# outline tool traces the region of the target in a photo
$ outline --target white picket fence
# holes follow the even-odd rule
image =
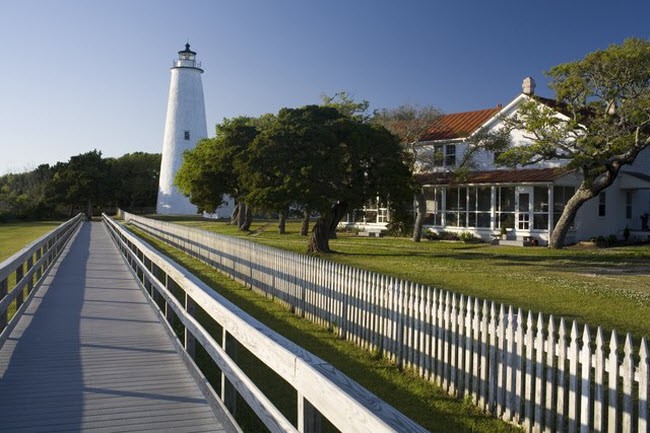
[[[633,347],[631,334],[627,334],[622,348],[615,330],[607,339],[599,326],[593,336],[587,324],[580,331],[575,320],[568,326],[563,318],[548,317],[497,303],[477,299],[316,258],[284,251],[251,242],[185,226],[124,214],[126,221],[202,260],[247,286],[287,304],[299,315],[327,327],[345,338],[370,351],[376,351],[400,365],[417,371],[422,377],[433,380],[454,396],[470,399],[483,410],[534,432],[648,432],[648,399],[649,383],[647,342],[644,336],[637,348]]]

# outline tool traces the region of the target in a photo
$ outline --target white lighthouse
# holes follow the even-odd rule
[[[207,132],[204,99],[201,77],[203,71],[196,59],[196,53],[191,50],[188,42],[183,50],[178,52],[178,59],[174,61],[171,71],[171,78],[164,135],[157,205],[157,214],[192,215],[197,214],[197,207],[173,185],[174,178],[181,165],[183,152],[194,147],[199,139],[207,137]]]

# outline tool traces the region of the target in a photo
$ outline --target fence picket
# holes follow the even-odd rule
[[[631,335],[628,333],[625,340],[623,362],[621,368],[621,375],[623,378],[623,390],[622,425],[622,433],[632,433],[632,423],[633,401],[632,390],[634,379],[635,370],[634,369],[634,360],[632,354],[632,346]]]
[[[648,409],[650,385],[649,380],[649,367],[648,350],[646,338],[642,336],[639,352],[638,381],[639,385],[638,406],[638,425],[637,430],[640,432],[648,432]]]
[[[472,331],[473,309],[473,299],[468,296],[466,306],[466,312],[464,320],[464,337],[465,343],[464,366],[463,371],[464,379],[464,384],[462,396],[471,394],[472,366]]]
[[[582,339],[583,343],[580,357],[580,361],[582,365],[581,376],[581,380],[580,417],[580,429],[581,433],[589,433],[591,421],[591,398],[590,394],[591,372],[591,360],[590,335],[588,326],[585,325]]]
[[[525,351],[524,340],[524,318],[522,309],[518,308],[516,319],[516,335],[515,339],[516,345],[516,359],[514,371],[515,379],[514,378],[515,386],[515,422],[520,423],[523,419],[524,384],[525,365],[524,362]]]
[[[566,415],[566,398],[567,394],[566,379],[566,362],[567,356],[566,333],[564,318],[560,318],[558,333],[557,358],[558,372],[557,381],[558,379],[557,392],[556,427],[556,431],[560,433],[565,431],[564,427]]]
[[[545,413],[545,433],[551,433],[554,429],[554,410],[555,406],[554,395],[556,370],[555,367],[555,352],[556,354],[555,337],[554,320],[553,315],[550,314],[547,329],[548,333],[546,355],[546,390]]]
[[[544,323],[542,312],[538,313],[537,328],[537,333],[535,339],[536,365],[534,394],[535,398],[533,403],[534,409],[534,418],[533,431],[537,433],[541,432],[543,427],[544,390],[543,382],[544,378],[544,335],[543,331]]]
[[[506,342],[506,363],[505,386],[506,398],[504,420],[508,421],[512,420],[514,411],[514,375],[514,370],[513,372],[515,354],[514,345],[515,332],[514,331],[515,326],[514,319],[513,307],[509,306],[507,315]]]
[[[593,428],[594,433],[602,433],[604,417],[603,406],[605,396],[603,383],[604,385],[605,361],[603,347],[604,340],[601,327],[599,326],[596,331],[594,364],[595,368],[594,375],[594,404],[593,413],[594,417]]]
[[[533,400],[534,396],[532,387],[534,381],[533,376],[534,372],[533,353],[534,350],[533,325],[532,313],[529,311],[527,315],[525,340],[526,352],[524,396],[525,403],[524,426],[526,431],[531,431],[533,416]]]
[[[618,382],[619,374],[618,351],[618,341],[616,332],[614,329],[611,334],[609,349],[610,349],[609,356],[607,363],[608,377],[608,430],[607,428],[608,433],[616,433],[618,428]]]
[[[574,320],[572,324],[568,354],[569,364],[569,386],[568,409],[568,433],[576,433],[578,420],[578,401],[577,397],[578,391],[578,372],[577,368],[578,362],[578,334],[576,321]]]

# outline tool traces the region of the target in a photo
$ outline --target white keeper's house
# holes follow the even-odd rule
[[[565,160],[550,161],[515,169],[495,165],[495,152],[481,151],[474,155],[471,173],[458,182],[451,172],[463,158],[470,138],[479,131],[497,131],[504,127],[502,118],[514,115],[523,101],[531,98],[552,108],[556,107],[555,101],[534,95],[534,82],[528,77],[524,82],[522,93],[506,105],[475,111],[449,114],[439,117],[417,145],[417,155],[432,154],[437,157],[427,159],[429,170],[415,174],[417,179],[423,186],[426,199],[426,216],[424,230],[436,232],[469,232],[488,241],[501,234],[503,227],[507,229],[506,239],[520,243],[531,240],[543,245],[547,243],[552,230],[566,203],[580,183],[579,175],[565,167]],[[650,211],[650,147],[641,152],[633,164],[624,166],[614,183],[597,197],[585,203],[580,209],[566,239],[567,244],[602,236],[615,235],[622,240],[625,227],[629,227],[632,237],[642,240],[650,240],[647,215]],[[390,218],[388,211],[375,201],[366,208],[357,210],[343,224],[372,231],[385,227]],[[526,145],[530,142],[521,131],[512,131],[512,145]]]

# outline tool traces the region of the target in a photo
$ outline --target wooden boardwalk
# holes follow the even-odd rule
[[[109,236],[103,223],[84,223],[58,263],[54,266],[6,342],[0,349],[0,432],[142,431],[225,432],[236,431],[228,417],[204,394],[178,352],[167,330],[139,287]]]

